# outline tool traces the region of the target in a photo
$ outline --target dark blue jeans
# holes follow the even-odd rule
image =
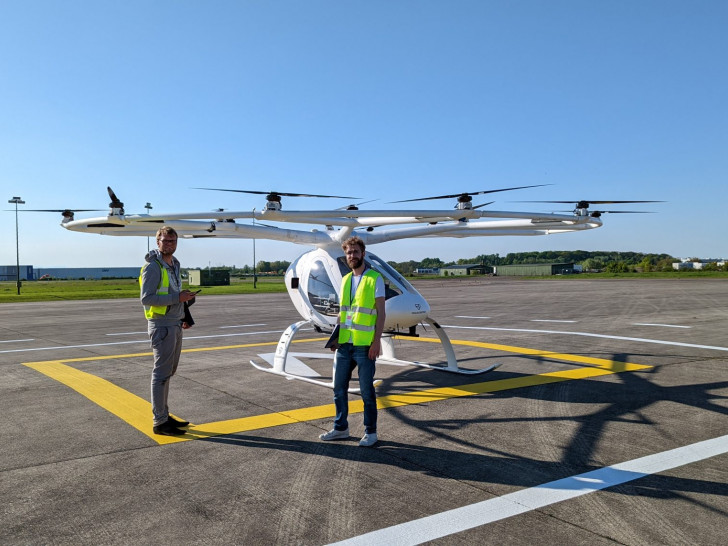
[[[348,426],[348,390],[353,370],[358,366],[359,386],[364,405],[364,424],[366,433],[376,433],[377,407],[375,390],[373,385],[375,370],[375,361],[368,358],[369,346],[355,346],[350,343],[342,344],[337,350],[334,361],[334,400],[336,411],[334,426],[335,430],[346,430]]]

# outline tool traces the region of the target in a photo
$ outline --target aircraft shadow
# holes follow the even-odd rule
[[[728,408],[721,404],[728,397],[711,391],[728,388],[728,380],[687,385],[663,386],[656,383],[660,368],[652,368],[647,370],[609,375],[609,380],[575,381],[526,387],[502,392],[476,395],[468,399],[518,399],[579,405],[582,413],[575,415],[537,417],[516,415],[498,416],[492,413],[471,418],[425,420],[416,418],[417,413],[402,407],[387,408],[387,415],[399,421],[403,430],[410,428],[425,432],[456,447],[450,449],[416,445],[382,439],[375,449],[361,449],[354,441],[325,443],[318,441],[280,439],[243,433],[209,438],[203,441],[263,449],[280,450],[344,460],[358,460],[363,463],[389,465],[411,472],[448,479],[508,485],[527,488],[604,467],[598,462],[597,447],[604,436],[606,427],[613,423],[648,426],[653,424],[645,411],[652,405],[668,401],[685,407],[728,416]],[[490,447],[487,440],[470,441],[466,435],[456,432],[474,424],[478,427],[501,424],[516,424],[511,429],[518,430],[518,423],[539,424],[556,427],[566,423],[573,431],[566,445],[556,448],[563,454],[556,460],[539,459]],[[728,496],[728,483],[659,475],[651,475],[610,489],[621,494],[661,498],[683,497],[691,493],[698,493]],[[401,390],[398,380],[407,383],[418,373],[427,384],[429,375],[436,374],[440,386],[444,386],[443,373],[424,370],[404,369],[387,380],[378,395],[386,395],[389,387],[392,391]],[[608,357],[613,362],[638,362],[634,354],[620,353]],[[499,371],[487,375],[488,379],[500,379],[525,375]],[[483,375],[469,378],[472,383],[483,381]],[[463,385],[464,376],[457,376],[452,382]],[[585,404],[594,406],[594,410],[582,412]],[[690,497],[689,502],[701,503]]]
[[[389,465],[405,471],[445,479],[452,480],[499,484],[524,488],[533,487],[573,475],[576,469],[557,461],[537,460],[513,454],[508,456],[495,455],[413,445],[387,440],[380,441],[375,448],[359,448],[353,437],[351,441],[325,443],[317,440],[296,440],[275,438],[241,433],[205,439],[201,441],[258,449],[288,451],[307,456],[316,456],[349,461],[354,460],[364,464]],[[608,489],[620,494],[659,498],[685,498],[686,494],[695,493],[728,496],[728,484],[722,482],[657,475],[652,475]],[[577,473],[600,469],[598,465],[581,465]],[[710,510],[717,510],[709,505],[704,506]]]

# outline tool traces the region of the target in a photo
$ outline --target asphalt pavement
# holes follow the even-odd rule
[[[360,397],[351,394],[351,438],[324,444],[317,437],[332,426],[332,392],[328,388],[259,371],[249,361],[268,367],[281,333],[299,318],[286,294],[200,296],[192,309],[196,325],[185,333],[184,350],[177,375],[170,382],[170,411],[193,424],[183,438],[153,435],[149,402],[151,357],[142,308],[136,300],[65,301],[0,304],[0,499],[0,544],[327,544],[342,541],[352,544],[723,544],[728,508],[728,283],[720,279],[525,280],[482,277],[414,282],[433,308],[431,316],[446,329],[463,369],[499,368],[483,375],[463,375],[411,366],[377,365],[380,443],[370,449],[357,446],[363,432]],[[324,346],[327,336],[304,326],[290,347],[305,368],[325,381],[331,378],[331,361]],[[419,329],[420,337],[394,339],[399,358],[443,365],[446,357],[432,330]]]

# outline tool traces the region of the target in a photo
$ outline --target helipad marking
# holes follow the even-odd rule
[[[87,357],[24,363],[28,366],[70,387],[160,444],[172,443],[334,417],[335,413],[334,405],[330,404],[190,426],[187,434],[182,437],[156,436],[152,430],[150,402],[102,378],[66,365],[70,363],[152,356],[151,352],[129,354]],[[534,355],[556,360],[581,363],[588,366],[568,370],[478,383],[409,392],[378,397],[378,407],[382,409],[436,401],[577,379],[581,379],[650,368],[650,366],[533,349],[462,340],[452,340],[453,344],[477,347],[521,354]],[[184,349],[182,353],[204,352],[277,345],[278,341],[228,346]],[[352,400],[350,404],[350,414],[363,412],[362,400]],[[308,343],[325,341],[327,337],[294,341],[292,343]],[[437,338],[413,338],[419,342],[440,343]]]
[[[703,345],[652,339],[610,335],[581,332],[576,332],[549,330],[521,329],[515,328],[485,327],[454,325],[442,325],[442,327],[452,329],[467,329],[482,330],[505,331],[520,332],[542,334],[559,334],[621,340],[628,341],[678,346],[723,351],[728,351],[728,347]]]
[[[672,328],[687,329],[691,329],[692,327],[691,326],[679,325],[662,324],[658,323],[633,323],[633,325],[644,326],[650,326],[661,327]]]
[[[59,346],[39,347],[23,349],[2,350],[0,353],[27,352],[82,348],[99,347],[116,345],[145,343],[149,345],[149,338],[145,339],[105,343],[74,345]],[[259,334],[279,334],[281,330],[272,330],[268,331],[242,332],[229,334],[222,334],[199,336],[185,336],[185,340],[202,339],[230,337],[247,336]],[[305,331],[308,329],[303,329],[300,331]],[[146,334],[146,332],[141,333]]]
[[[338,542],[335,544],[350,546],[373,546],[383,544],[398,546],[413,546],[474,528],[634,480],[723,454],[728,453],[728,435],[727,435],[640,458],[522,490],[509,494],[379,530]]]

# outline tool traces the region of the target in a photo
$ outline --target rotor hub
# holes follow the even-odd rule
[[[472,209],[472,196],[468,194],[462,194],[457,197],[457,203],[455,208],[458,210],[468,210]]]

